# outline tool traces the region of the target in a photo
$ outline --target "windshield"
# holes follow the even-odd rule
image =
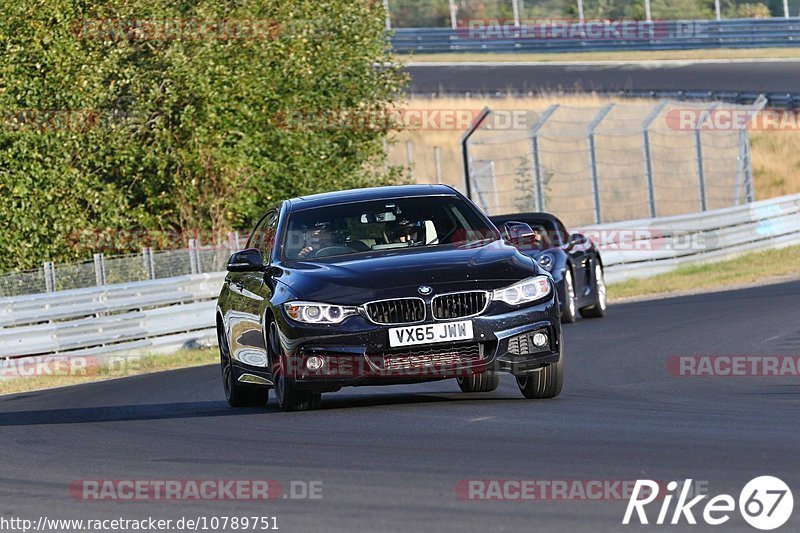
[[[283,258],[289,260],[301,260],[340,256],[359,253],[392,250],[399,251],[442,246],[472,246],[499,239],[496,229],[487,223],[474,209],[458,197],[419,197],[343,204],[327,207],[297,211],[290,215],[284,245]]]

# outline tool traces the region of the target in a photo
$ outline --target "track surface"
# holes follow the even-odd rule
[[[448,65],[416,65],[406,67],[412,78],[409,92],[472,92],[566,90],[616,91],[620,90],[643,91],[723,91],[784,93],[800,86],[800,61],[773,61],[761,62],[738,61],[722,62],[662,62],[583,64],[579,63],[554,65],[543,63],[534,64]]]
[[[3,437],[0,494],[4,516],[97,518],[122,516],[128,518],[230,515],[277,515],[281,531],[610,531],[639,529],[620,525],[626,501],[491,502],[459,500],[454,489],[459,480],[474,478],[572,480],[649,478],[663,480],[691,478],[707,481],[711,494],[737,494],[750,478],[768,474],[779,476],[800,495],[800,386],[796,378],[681,378],[665,373],[666,357],[684,354],[797,354],[800,350],[800,326],[796,309],[800,294],[800,281],[768,287],[612,306],[607,319],[582,321],[565,327],[568,368],[564,394],[554,401],[523,401],[513,381],[505,375],[497,392],[484,395],[462,395],[453,380],[415,386],[350,389],[325,397],[322,411],[282,414],[272,402],[266,409],[231,410],[223,401],[218,369],[212,366],[0,398],[0,433]],[[322,480],[323,500],[260,502],[81,502],[67,496],[69,482],[80,479],[212,479]],[[740,515],[734,514],[730,524],[715,531],[748,530]],[[787,530],[796,530],[800,517],[796,509]],[[685,526],[655,529],[698,530]]]

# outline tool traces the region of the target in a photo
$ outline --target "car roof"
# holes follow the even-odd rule
[[[545,220],[553,222],[558,221],[558,218],[554,215],[550,213],[540,212],[531,212],[527,213],[523,213],[500,215],[489,217],[493,221],[504,221],[502,222],[513,221],[518,218],[521,223],[525,221],[521,219],[530,219]]]
[[[388,186],[347,190],[310,195],[294,198],[288,201],[293,211],[355,202],[431,196],[456,196],[457,194],[453,188],[443,185],[428,184],[423,185],[410,185]]]

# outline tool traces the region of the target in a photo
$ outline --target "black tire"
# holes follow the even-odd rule
[[[498,388],[500,378],[499,373],[488,369],[480,373],[457,377],[457,382],[462,392],[473,393],[492,392]]]
[[[577,308],[577,297],[575,291],[574,276],[570,267],[568,266],[564,275],[564,289],[565,301],[561,311],[561,323],[575,323],[578,313]]]
[[[264,386],[252,385],[245,385],[238,383],[235,378],[229,347],[226,336],[223,329],[219,327],[217,329],[224,392],[227,400],[231,407],[248,407],[263,406],[267,404],[269,396],[269,388]]]
[[[581,316],[585,318],[598,318],[606,316],[607,306],[607,295],[603,269],[599,262],[595,264],[595,270],[596,294],[594,303],[591,305],[580,309]]]
[[[286,375],[285,369],[287,368],[286,359],[277,337],[277,326],[274,321],[269,323],[268,328],[267,343],[269,359],[272,370],[274,394],[279,407],[284,411],[300,411],[318,409],[321,404],[321,393],[316,393],[309,391],[299,390],[292,378]]]
[[[516,378],[518,386],[524,397],[528,399],[547,399],[557,397],[561,392],[563,386],[564,362],[563,347],[560,359],[557,363],[552,363],[540,370],[523,375]]]

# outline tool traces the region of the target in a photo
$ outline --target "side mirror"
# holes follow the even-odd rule
[[[504,231],[507,239],[512,245],[517,246],[523,245],[531,242],[535,233],[528,223],[512,221],[504,223]]]
[[[263,257],[260,251],[256,249],[248,249],[232,254],[227,265],[227,270],[230,272],[257,272],[264,271]]]
[[[587,243],[589,241],[585,235],[578,233],[572,233],[569,237],[569,243],[573,245],[582,245]]]

